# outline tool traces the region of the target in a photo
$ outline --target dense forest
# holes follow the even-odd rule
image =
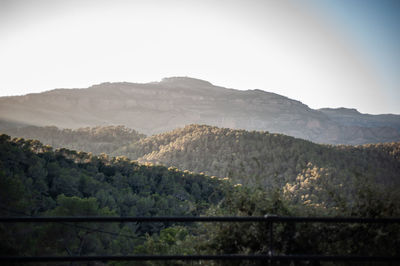
[[[93,157],[91,154],[64,149],[53,151],[50,146],[45,146],[36,140],[12,139],[6,135],[0,135],[0,215],[5,216],[44,216],[53,215],[60,216],[81,215],[85,216],[98,215],[135,216],[196,216],[209,207],[211,203],[218,203],[223,196],[221,181],[199,174],[179,171],[175,168],[168,168],[160,166],[140,165],[123,157],[109,158],[105,155]],[[160,224],[130,224],[120,227],[113,225],[101,225],[88,231],[84,228],[57,224],[41,227],[12,226],[11,228],[2,224],[0,230],[0,250],[3,255],[19,254],[30,255],[49,252],[56,253],[92,254],[105,251],[119,253],[128,248],[148,234],[159,232],[166,225]],[[84,232],[95,232],[99,230],[116,232],[112,234],[98,235]],[[37,246],[44,246],[44,249],[37,249]],[[127,234],[130,238],[122,237]]]
[[[142,164],[122,156],[111,158],[104,154],[97,156],[89,153],[72,151],[64,148],[53,150],[51,146],[42,144],[36,140],[27,140],[0,135],[0,216],[161,216],[165,215],[178,216],[231,216],[261,216],[268,214],[291,216],[344,216],[367,217],[400,217],[399,194],[394,192],[398,182],[391,178],[379,180],[380,188],[373,182],[355,180],[344,187],[328,180],[323,170],[308,163],[295,180],[282,186],[260,187],[249,183],[241,185],[231,178],[218,178],[148,163]],[[268,228],[262,224],[194,224],[138,223],[94,224],[55,223],[44,225],[0,224],[0,250],[2,255],[50,255],[145,254],[266,254],[268,245]],[[348,254],[371,255],[396,255],[400,239],[400,231],[397,225],[387,225],[382,228],[375,225],[333,225],[281,224],[274,228],[276,254]],[[376,159],[384,154],[398,162],[398,150],[395,145],[382,145]],[[334,194],[330,189],[352,191],[351,201]],[[220,131],[225,129],[198,126],[185,128],[206,128]],[[281,135],[271,135],[281,141],[288,139]],[[238,131],[247,134],[269,135],[270,134]],[[147,262],[139,265],[164,265]],[[350,147],[338,147],[337,153]],[[170,265],[181,265],[185,263],[177,261]],[[236,265],[253,265],[248,261]],[[124,265],[124,263],[110,263],[114,265]]]
[[[357,193],[357,185],[370,186],[377,190],[392,194],[399,194],[400,174],[400,143],[369,144],[356,146],[344,145],[322,145],[280,134],[258,131],[237,130],[201,125],[190,125],[167,133],[146,137],[134,130],[119,126],[84,128],[74,130],[51,127],[29,127],[10,130],[13,136],[37,139],[56,148],[66,148],[99,154],[103,153],[115,156],[124,156],[142,163],[171,166],[197,173],[203,173],[210,176],[227,177],[233,182],[248,186],[281,189],[291,200],[305,204],[335,207],[345,204],[352,207]]]
[[[113,155],[124,155],[132,159],[136,159],[140,162],[149,162],[175,166],[180,169],[201,172],[212,176],[229,177],[237,183],[260,186],[266,188],[283,188],[287,194],[296,194],[296,200],[309,204],[339,204],[343,201],[350,203],[354,201],[356,184],[372,185],[376,190],[380,189],[397,188],[397,194],[400,182],[400,143],[373,144],[357,146],[342,146],[322,145],[280,134],[273,134],[266,132],[236,130],[200,125],[191,125],[166,133],[144,138],[114,152]]]

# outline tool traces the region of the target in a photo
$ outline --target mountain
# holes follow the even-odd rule
[[[242,91],[215,86],[207,81],[183,77],[164,78],[161,82],[155,82],[143,84],[122,82],[123,83],[105,83],[93,86],[86,89],[58,89],[41,93],[0,98],[0,119],[9,123],[29,124],[35,126],[56,126],[62,128],[75,128],[91,126],[124,125],[149,135],[165,132],[190,124],[205,124],[236,129],[259,130],[280,133],[321,143],[340,144],[357,144],[400,141],[400,132],[398,126],[400,119],[400,115],[391,115],[389,120],[386,116],[373,116],[375,123],[364,123],[341,117],[338,112],[332,112],[325,110],[314,110],[298,101],[276,94],[259,90],[252,90]]]
[[[400,131],[400,121],[398,115],[389,114],[375,115],[367,114],[363,114],[359,112],[355,109],[341,108],[323,108],[318,110],[329,116],[328,117],[341,125],[350,126],[357,126],[369,128],[380,127],[388,127],[393,128]]]

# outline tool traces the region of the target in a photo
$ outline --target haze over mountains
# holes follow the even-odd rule
[[[207,81],[183,77],[164,78],[161,82],[155,82],[143,84],[122,82],[123,83],[104,83],[84,89],[58,89],[41,93],[0,98],[0,130],[26,125],[45,126],[53,125],[62,128],[75,128],[102,125],[123,125],[148,135],[166,132],[190,124],[205,124],[236,129],[261,130],[289,135],[319,143],[340,144],[357,144],[400,141],[400,115],[372,115],[362,114],[353,109],[325,109],[315,110],[298,101],[276,94],[259,90],[242,91],[215,86]]]

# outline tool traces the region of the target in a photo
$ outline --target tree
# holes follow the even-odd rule
[[[109,223],[103,224],[83,223],[52,223],[42,228],[40,236],[41,246],[46,248],[40,253],[50,253],[74,255],[87,255],[100,254],[105,253],[113,237],[108,234],[102,233],[102,231],[113,232],[117,235],[119,230],[118,225]],[[99,204],[95,198],[80,198],[75,196],[69,197],[62,194],[57,197],[57,202],[58,206],[52,210],[48,211],[45,215],[52,216],[110,216],[117,214],[107,208],[99,208]]]

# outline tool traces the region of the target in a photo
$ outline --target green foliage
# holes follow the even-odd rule
[[[141,165],[124,157],[110,158],[106,155],[94,156],[90,154],[63,149],[54,151],[37,141],[18,139],[11,140],[7,135],[0,135],[0,214],[4,216],[16,215],[95,216],[101,215],[130,216],[196,216],[223,197],[221,181],[203,175],[178,171],[177,169],[148,165]],[[144,243],[146,234],[152,235],[171,225],[158,223],[126,224],[70,224],[57,223],[48,225],[0,225],[1,254],[47,255],[56,254],[106,254],[111,252],[119,254],[131,254],[138,244]]]
[[[321,145],[284,135],[265,132],[238,130],[201,125],[190,125],[170,132],[148,137],[121,126],[86,128],[75,130],[60,130],[54,127],[30,127],[15,129],[11,133],[16,136],[25,136],[39,139],[62,149],[57,152],[76,162],[90,161],[91,155],[86,153],[78,153],[61,147],[68,147],[92,152],[126,156],[142,163],[162,164],[197,173],[204,173],[211,176],[228,177],[234,182],[249,186],[283,189],[287,197],[298,203],[330,208],[342,208],[344,204],[355,202],[356,186],[361,183],[367,183],[375,187],[393,187],[398,188],[400,184],[399,174],[400,170],[400,143],[369,144],[360,146],[339,146]],[[86,190],[81,196],[89,196],[88,190],[97,187],[88,179],[77,176],[68,169],[61,172],[53,172],[58,169],[51,166],[46,169],[35,163],[29,171],[33,181],[35,176],[45,176],[40,171],[50,171],[49,176],[55,176],[52,190],[69,195],[80,195],[77,190],[68,183],[68,176],[74,176]],[[115,176],[115,185],[118,189],[126,187],[127,176],[116,173],[114,168],[104,165],[101,172],[106,176]],[[160,184],[173,195],[171,181],[165,177]],[[197,201],[200,196],[197,188],[195,184],[191,189],[187,188],[192,197]],[[43,151],[50,148],[35,141],[30,141],[30,145]],[[139,189],[150,189],[140,186],[131,186],[134,194]],[[44,188],[45,184],[39,180],[34,185]],[[143,181],[141,176],[135,176],[138,185]],[[120,165],[125,159],[125,165],[129,164],[130,160],[121,158]]]
[[[39,229],[38,244],[42,247],[48,247],[44,250],[38,250],[39,255],[45,252],[54,252],[54,249],[58,254],[69,255],[92,255],[106,253],[113,239],[110,235],[101,233],[101,231],[114,232],[119,232],[118,225],[109,223],[103,224],[99,224],[79,223],[51,223]],[[103,208],[99,208],[99,204],[95,198],[80,198],[75,196],[69,197],[62,194],[57,197],[57,207],[44,213],[45,216],[116,216],[115,211],[110,211],[107,207]]]
[[[0,135],[0,215],[69,216],[79,215],[154,216],[197,216],[201,215],[242,216],[280,215],[287,216],[343,216],[366,217],[400,217],[399,197],[400,143],[357,146],[325,146],[281,135],[192,125],[169,133],[138,140],[120,151],[129,156],[140,159],[142,164],[122,156],[110,158],[107,154],[95,155],[63,148],[55,150],[34,140],[12,139],[5,135]],[[120,254],[222,254],[226,253],[265,254],[269,252],[269,226],[261,223],[228,223],[185,225],[154,223],[96,224],[54,223],[56,224],[0,225],[0,255],[69,255]],[[400,226],[297,224],[274,224],[273,231],[274,236],[273,251],[277,254],[320,254],[395,255],[400,244]],[[151,162],[178,166],[182,171],[175,167],[167,168]],[[190,171],[229,177],[223,178],[212,177]],[[138,263],[137,265],[163,265],[164,263]],[[185,263],[177,261],[170,265],[181,265]],[[130,265],[123,263],[111,263],[115,265]],[[249,262],[242,262],[246,265],[254,265]]]
[[[322,145],[284,135],[265,132],[238,130],[201,125],[191,125],[174,131],[145,138],[133,143],[114,152],[115,155],[123,155],[141,162],[149,162],[157,164],[169,165],[195,172],[203,172],[210,176],[228,177],[235,183],[256,187],[284,189],[287,196],[298,203],[317,205],[324,207],[339,207],[342,202],[353,202],[357,183],[367,183],[375,186],[387,188],[392,187],[400,187],[400,143],[371,144],[359,146],[340,146]]]
[[[350,224],[288,223],[273,223],[273,243],[270,242],[270,231],[269,224],[261,223],[216,223],[214,224],[203,224],[194,241],[198,244],[197,249],[209,254],[267,254],[271,251],[275,254],[309,254],[334,255],[395,256],[398,252],[398,248],[400,244],[400,225]],[[295,204],[291,201],[286,200],[282,193],[276,190],[267,191],[256,188],[249,188],[237,187],[227,193],[225,199],[218,205],[208,211],[207,215],[228,216],[261,216],[268,215],[291,216],[331,216],[332,214],[329,210],[320,208],[316,206]],[[385,198],[373,197],[379,201],[369,205],[365,205],[360,209],[360,213],[352,213],[358,217],[364,214],[374,212],[377,217],[385,216],[385,209],[376,206],[384,203]],[[222,265],[249,265],[242,262],[235,264],[231,262]],[[399,205],[397,204],[395,216],[399,216]],[[261,263],[248,264],[251,265],[265,265]],[[294,265],[292,261],[287,265]],[[218,266],[221,263],[215,262]]]

